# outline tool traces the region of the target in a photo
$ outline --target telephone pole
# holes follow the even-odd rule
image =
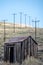
[[[22,12],[20,12],[20,29],[22,26]]]
[[[5,24],[6,20],[3,20],[4,24],[4,41],[5,43],[6,35],[6,29]]]
[[[14,18],[14,26],[13,24],[14,34],[15,32],[15,16],[16,14],[15,13],[13,14]]]
[[[29,26],[30,24],[30,15],[29,17]]]
[[[35,39],[36,41],[36,32],[37,34],[36,30],[37,26],[37,22],[38,22],[40,21],[35,19],[35,21],[34,20],[31,22],[35,22]]]
[[[26,26],[26,18],[27,14],[23,14],[25,15],[25,28]]]

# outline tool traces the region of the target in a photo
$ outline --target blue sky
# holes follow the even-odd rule
[[[39,27],[43,27],[43,0],[0,0],[0,21],[4,19],[6,20],[7,18],[8,22],[12,22],[13,24],[13,13],[16,13],[16,23],[20,23],[20,12],[22,12],[22,24],[25,23],[24,16],[24,14],[27,14],[27,19],[26,17],[27,21],[26,19],[26,24],[29,24],[29,15],[30,17],[30,23],[33,27],[34,25],[34,23],[32,23],[32,18],[34,21],[36,17],[37,20],[40,20],[39,25]],[[38,22],[37,25],[38,27]]]

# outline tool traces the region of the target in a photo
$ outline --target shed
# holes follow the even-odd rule
[[[28,54],[30,56],[37,57],[38,44],[37,43],[31,36],[25,37],[27,36],[18,36],[20,37],[15,37],[11,38],[7,41],[4,43],[4,61],[7,61],[5,62],[9,61],[11,63],[16,63],[14,62],[22,63],[22,61],[23,61],[27,58]]]
[[[11,63],[16,62],[16,61],[20,63],[22,63],[22,62],[26,57],[28,54],[28,48],[27,50],[28,46],[27,48],[28,45],[26,45],[27,43],[27,38],[29,37],[23,36],[19,37],[15,37],[11,38],[7,41],[4,43],[4,61],[7,61],[5,62],[9,61]],[[27,53],[26,54],[26,52],[27,52]]]

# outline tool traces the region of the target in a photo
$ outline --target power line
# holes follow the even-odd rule
[[[30,24],[30,15],[29,17],[29,26]]]
[[[4,41],[5,43],[6,35],[6,29],[5,24],[6,20],[3,20],[4,24]]]
[[[20,12],[20,29],[22,26],[22,12]]]
[[[35,19],[35,21],[34,20],[31,22],[35,22],[35,39],[36,41],[36,32],[37,22],[38,22],[40,21]]]
[[[30,26],[30,16],[28,16],[28,22],[29,28]],[[29,36],[30,34],[30,28],[29,29]]]
[[[26,26],[26,20],[27,14],[23,14],[25,15],[25,28]]]
[[[14,26],[13,24],[14,34],[15,32],[15,16],[16,14],[15,13],[13,14],[14,18]]]

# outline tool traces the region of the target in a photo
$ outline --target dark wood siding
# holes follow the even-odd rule
[[[25,37],[17,37],[13,39],[13,41],[11,40],[9,42],[5,42],[5,44],[4,44],[4,61],[6,61],[6,62],[9,61],[10,63],[15,63],[15,62],[22,63],[27,58],[27,56],[33,56],[33,57],[37,57],[38,45],[35,40],[30,36],[25,38]],[[18,39],[21,39],[18,41]],[[14,40],[17,40],[17,41]],[[22,38],[23,38],[23,39]],[[18,42],[17,41],[18,41]]]

